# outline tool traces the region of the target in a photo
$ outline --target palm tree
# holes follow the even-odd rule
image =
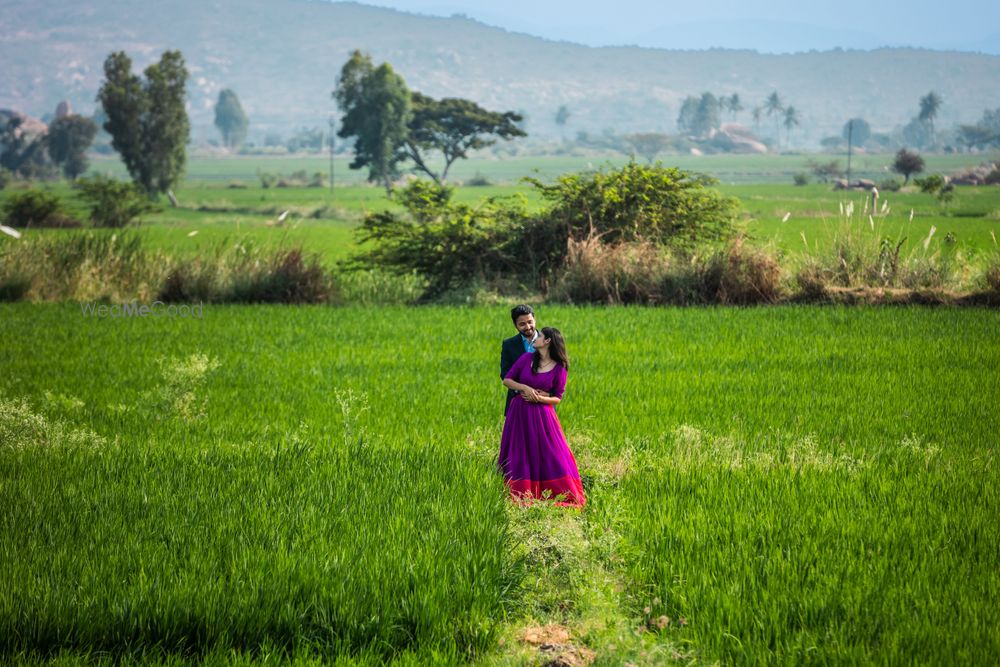
[[[775,91],[765,100],[764,107],[768,116],[775,116],[776,129],[775,136],[775,140],[779,141],[779,124],[780,116],[784,110],[784,106],[777,92]]]
[[[754,124],[757,134],[759,134],[759,130],[760,122],[762,117],[763,111],[762,107],[758,106],[751,111]]]
[[[934,123],[937,113],[943,102],[941,96],[932,91],[920,99],[920,106],[919,119],[929,125],[932,143],[935,143],[934,128]]]
[[[784,124],[787,133],[786,138],[786,148],[790,146],[790,133],[792,128],[800,125],[800,120],[797,111],[793,106],[788,106],[784,112]]]

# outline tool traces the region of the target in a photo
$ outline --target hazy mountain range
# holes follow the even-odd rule
[[[564,132],[673,131],[683,97],[708,92],[740,95],[746,108],[735,119],[752,127],[749,110],[774,90],[799,111],[803,126],[793,132],[792,143],[815,144],[822,136],[837,134],[848,117],[865,116],[876,130],[889,131],[916,114],[919,97],[934,89],[944,98],[937,127],[978,120],[984,109],[1000,107],[1000,55],[918,49],[833,50],[777,55],[744,50],[668,50],[633,47],[589,47],[513,33],[462,17],[442,18],[416,15],[351,3],[333,3],[319,0],[178,0],[167,4],[127,0],[82,0],[73,4],[55,0],[0,0],[0,108],[13,108],[37,116],[52,111],[60,100],[68,99],[79,112],[92,112],[104,60],[112,50],[125,50],[141,68],[157,58],[165,48],[181,48],[191,72],[190,111],[196,135],[212,136],[212,109],[221,88],[236,90],[251,120],[251,140],[272,129],[286,134],[301,126],[325,126],[334,109],[330,94],[340,67],[354,47],[369,51],[377,61],[389,60],[412,87],[432,96],[463,96],[496,110],[516,109],[527,114],[527,130],[533,137],[560,136],[553,116],[561,104],[572,113]],[[758,133],[774,134],[775,118],[764,118]],[[747,33],[769,28],[750,24]]]

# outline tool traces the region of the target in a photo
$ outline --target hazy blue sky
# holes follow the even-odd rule
[[[672,48],[749,48],[776,53],[838,47],[871,49],[883,46],[912,46],[1000,53],[1000,0],[967,0],[953,4],[936,0],[766,0],[703,0],[685,3],[648,0],[509,0],[482,2],[467,0],[373,0],[364,3],[418,13],[447,16],[458,12],[495,26],[557,40],[567,40],[596,46],[627,44]]]

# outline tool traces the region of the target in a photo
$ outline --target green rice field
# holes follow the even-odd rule
[[[1000,473],[997,465],[1000,315],[996,310],[910,307],[628,308],[538,307],[538,323],[563,330],[573,363],[559,415],[583,476],[588,501],[583,511],[509,504],[495,466],[504,393],[496,373],[500,339],[513,333],[506,307],[305,307],[204,305],[202,317],[99,318],[68,302],[0,305],[0,662],[277,663],[396,664],[994,664],[1000,660]]]
[[[820,252],[853,227],[854,233],[903,242],[903,253],[918,252],[934,227],[927,253],[961,251],[970,259],[1000,250],[1000,187],[958,187],[954,200],[945,204],[911,186],[904,192],[883,192],[871,221],[864,192],[835,192],[826,184],[814,183],[800,188],[791,184],[791,174],[801,171],[810,156],[779,155],[775,156],[671,156],[665,163],[714,175],[721,180],[719,190],[741,201],[741,227],[754,243],[775,249],[793,258],[807,250]],[[256,171],[289,174],[300,169],[325,172],[329,164],[321,158],[245,158],[192,158],[187,179],[177,191],[180,208],[165,207],[146,217],[139,230],[147,247],[177,256],[194,256],[240,240],[249,240],[263,247],[299,245],[331,267],[351,253],[356,245],[355,229],[367,212],[398,208],[380,187],[363,184],[363,175],[340,164],[335,188],[262,188]],[[455,173],[456,183],[478,174],[492,184],[485,186],[457,186],[455,200],[474,205],[488,197],[524,197],[529,207],[543,205],[536,190],[520,179],[528,175],[550,180],[568,171],[607,167],[623,161],[563,157],[501,160],[480,159],[458,162]],[[928,170],[955,170],[990,158],[985,155],[928,155]],[[884,168],[892,156],[874,155],[857,157],[858,175],[880,180],[889,177]],[[79,219],[86,221],[87,209],[68,185],[47,185]],[[98,160],[92,171],[126,176],[119,162]],[[76,234],[75,230],[28,230],[26,234]],[[854,205],[853,217],[841,213],[846,204]],[[0,190],[0,203],[15,189]],[[283,225],[277,225],[279,215],[287,212]],[[0,234],[0,245],[11,240]]]

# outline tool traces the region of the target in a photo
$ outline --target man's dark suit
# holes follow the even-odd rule
[[[525,353],[524,340],[520,334],[514,336],[503,341],[501,350],[500,369],[500,378],[503,379],[517,360]],[[513,390],[508,388],[504,412],[505,415],[512,399],[517,393]]]

